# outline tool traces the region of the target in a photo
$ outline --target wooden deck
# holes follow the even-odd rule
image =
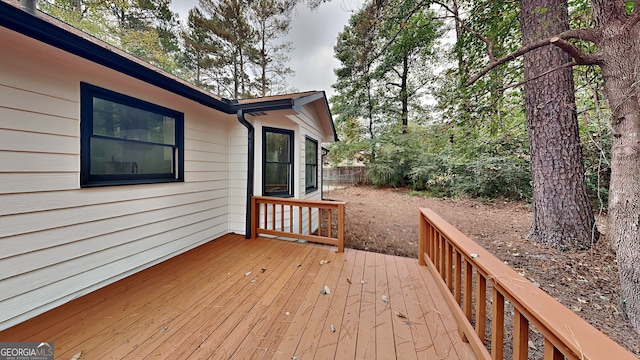
[[[54,341],[56,359],[69,359],[81,352],[81,359],[205,359],[209,358],[262,359],[385,359],[475,359],[469,345],[461,341],[454,318],[428,269],[412,259],[347,249],[340,255],[333,246],[298,243],[260,238],[249,241],[238,235],[227,235],[209,243],[55,309],[0,333],[0,341]],[[331,294],[322,294],[321,289],[326,285]]]

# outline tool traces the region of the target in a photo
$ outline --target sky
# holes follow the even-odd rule
[[[317,10],[311,10],[303,3],[299,4],[292,18],[292,26],[286,40],[291,41],[294,49],[290,56],[289,65],[296,74],[288,79],[289,88],[295,88],[300,91],[308,91],[312,90],[325,91],[329,98],[334,92],[331,86],[336,80],[333,69],[339,67],[339,62],[333,56],[333,49],[338,35],[347,23],[353,11],[357,10],[363,0],[332,0],[323,4]],[[185,22],[189,10],[198,4],[198,0],[173,0],[171,6],[172,10],[179,13],[181,21]]]

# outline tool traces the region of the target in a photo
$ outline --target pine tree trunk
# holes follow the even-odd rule
[[[588,249],[598,237],[591,205],[587,195],[575,104],[574,86],[571,68],[561,69],[540,75],[571,61],[570,57],[561,50],[552,46],[547,46],[527,53],[524,58],[525,88],[525,106],[528,122],[530,146],[533,195],[533,221],[528,237],[534,241],[554,246],[562,250],[573,249]],[[522,31],[523,41],[525,45],[538,39],[548,37],[568,29],[567,0],[521,0]]]
[[[626,17],[602,5],[596,10],[601,10],[599,33],[604,35],[598,43],[598,49],[604,60],[601,68],[605,84],[605,89],[612,113],[611,127],[613,138],[611,153],[611,174],[609,200],[608,238],[616,252],[621,286],[620,308],[625,313],[636,330],[640,331],[640,245],[640,109],[638,83],[640,79],[637,70],[640,65],[640,28],[639,24],[628,30],[623,25]]]

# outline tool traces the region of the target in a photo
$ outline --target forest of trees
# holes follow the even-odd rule
[[[372,184],[387,186],[403,186],[437,196],[467,196],[531,201],[534,216],[528,238],[563,250],[588,249],[600,238],[593,210],[609,213],[607,239],[616,250],[622,287],[622,306],[635,329],[640,329],[640,244],[640,108],[638,93],[640,58],[640,15],[638,2],[614,0],[375,0],[362,3],[336,40],[335,57],[340,61],[331,106],[341,142],[330,145],[329,160],[335,163],[364,156]],[[289,30],[291,17],[298,0],[201,0],[182,23],[170,9],[170,0],[49,0],[40,2],[39,8],[150,63],[225,98],[246,98],[287,92],[286,76],[291,75],[287,56],[293,45],[283,40]],[[305,6],[322,6],[320,0],[301,2]]]

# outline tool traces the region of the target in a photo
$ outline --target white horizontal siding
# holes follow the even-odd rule
[[[48,173],[55,172],[72,172],[77,174],[80,171],[78,158],[76,154],[59,154],[49,153],[27,152],[18,152],[14,151],[0,150],[0,164],[2,164],[0,172],[19,173],[42,172]]]
[[[28,152],[42,152],[64,154],[70,154],[79,155],[80,146],[79,143],[79,134],[75,137],[39,133],[0,129],[0,139],[4,140],[0,144],[0,150]]]
[[[0,28],[3,50],[0,62],[0,328],[3,329],[229,232],[230,127],[236,124],[235,116],[223,114],[125,76]],[[80,154],[80,85],[82,81],[185,113],[185,183],[174,183],[84,188],[79,187]]]
[[[5,215],[14,215],[15,220],[19,214],[31,213],[81,207],[100,204],[110,204],[156,198],[163,198],[180,194],[198,193],[213,190],[209,183],[185,183],[180,185],[180,192],[176,191],[175,187],[168,184],[152,184],[140,186],[123,186],[113,187],[91,188],[74,191],[56,192],[47,193],[45,197],[41,193],[18,194],[1,194],[0,216]],[[0,230],[13,221],[1,222],[6,218],[0,217]],[[171,201],[162,200],[170,207]],[[220,191],[224,191],[226,196],[227,189],[216,189]],[[83,221],[87,221],[83,216]]]
[[[79,133],[79,123],[78,118],[64,118],[46,114],[41,114],[18,109],[0,107],[0,129],[11,129],[15,131],[19,131],[66,136],[77,137]]]
[[[229,196],[229,228],[231,232],[242,234],[246,234],[246,205],[248,157],[248,129],[237,121],[230,129],[229,134]],[[259,178],[255,177],[256,181]]]
[[[322,162],[321,157],[322,136],[322,130],[319,126],[319,120],[317,120],[317,115],[313,113],[309,107],[305,106],[297,117],[300,125],[300,138],[301,148],[299,162],[300,160],[300,188],[301,198],[312,200],[321,200],[322,195],[321,191],[322,187],[322,180],[320,170]],[[317,141],[318,145],[318,159],[316,159],[318,165],[317,182],[318,188],[314,191],[306,193],[306,173],[305,169],[306,161],[306,157],[305,146],[307,137]]]
[[[50,174],[46,173],[0,173],[0,187],[3,193],[45,192],[48,191],[76,189],[79,185],[78,173],[54,173]]]
[[[212,190],[207,192],[184,194],[140,200],[134,200],[122,203],[100,204],[89,206],[55,210],[0,217],[0,259],[36,251],[47,248],[59,246],[77,241],[144,225],[149,222],[159,222],[212,208],[226,206],[226,192],[222,190]],[[0,279],[6,274],[0,273]],[[17,242],[21,246],[14,246]]]
[[[0,107],[11,109],[17,109],[28,112],[71,119],[79,117],[79,99],[73,101],[53,95],[44,94],[18,88],[11,87],[0,84]]]

